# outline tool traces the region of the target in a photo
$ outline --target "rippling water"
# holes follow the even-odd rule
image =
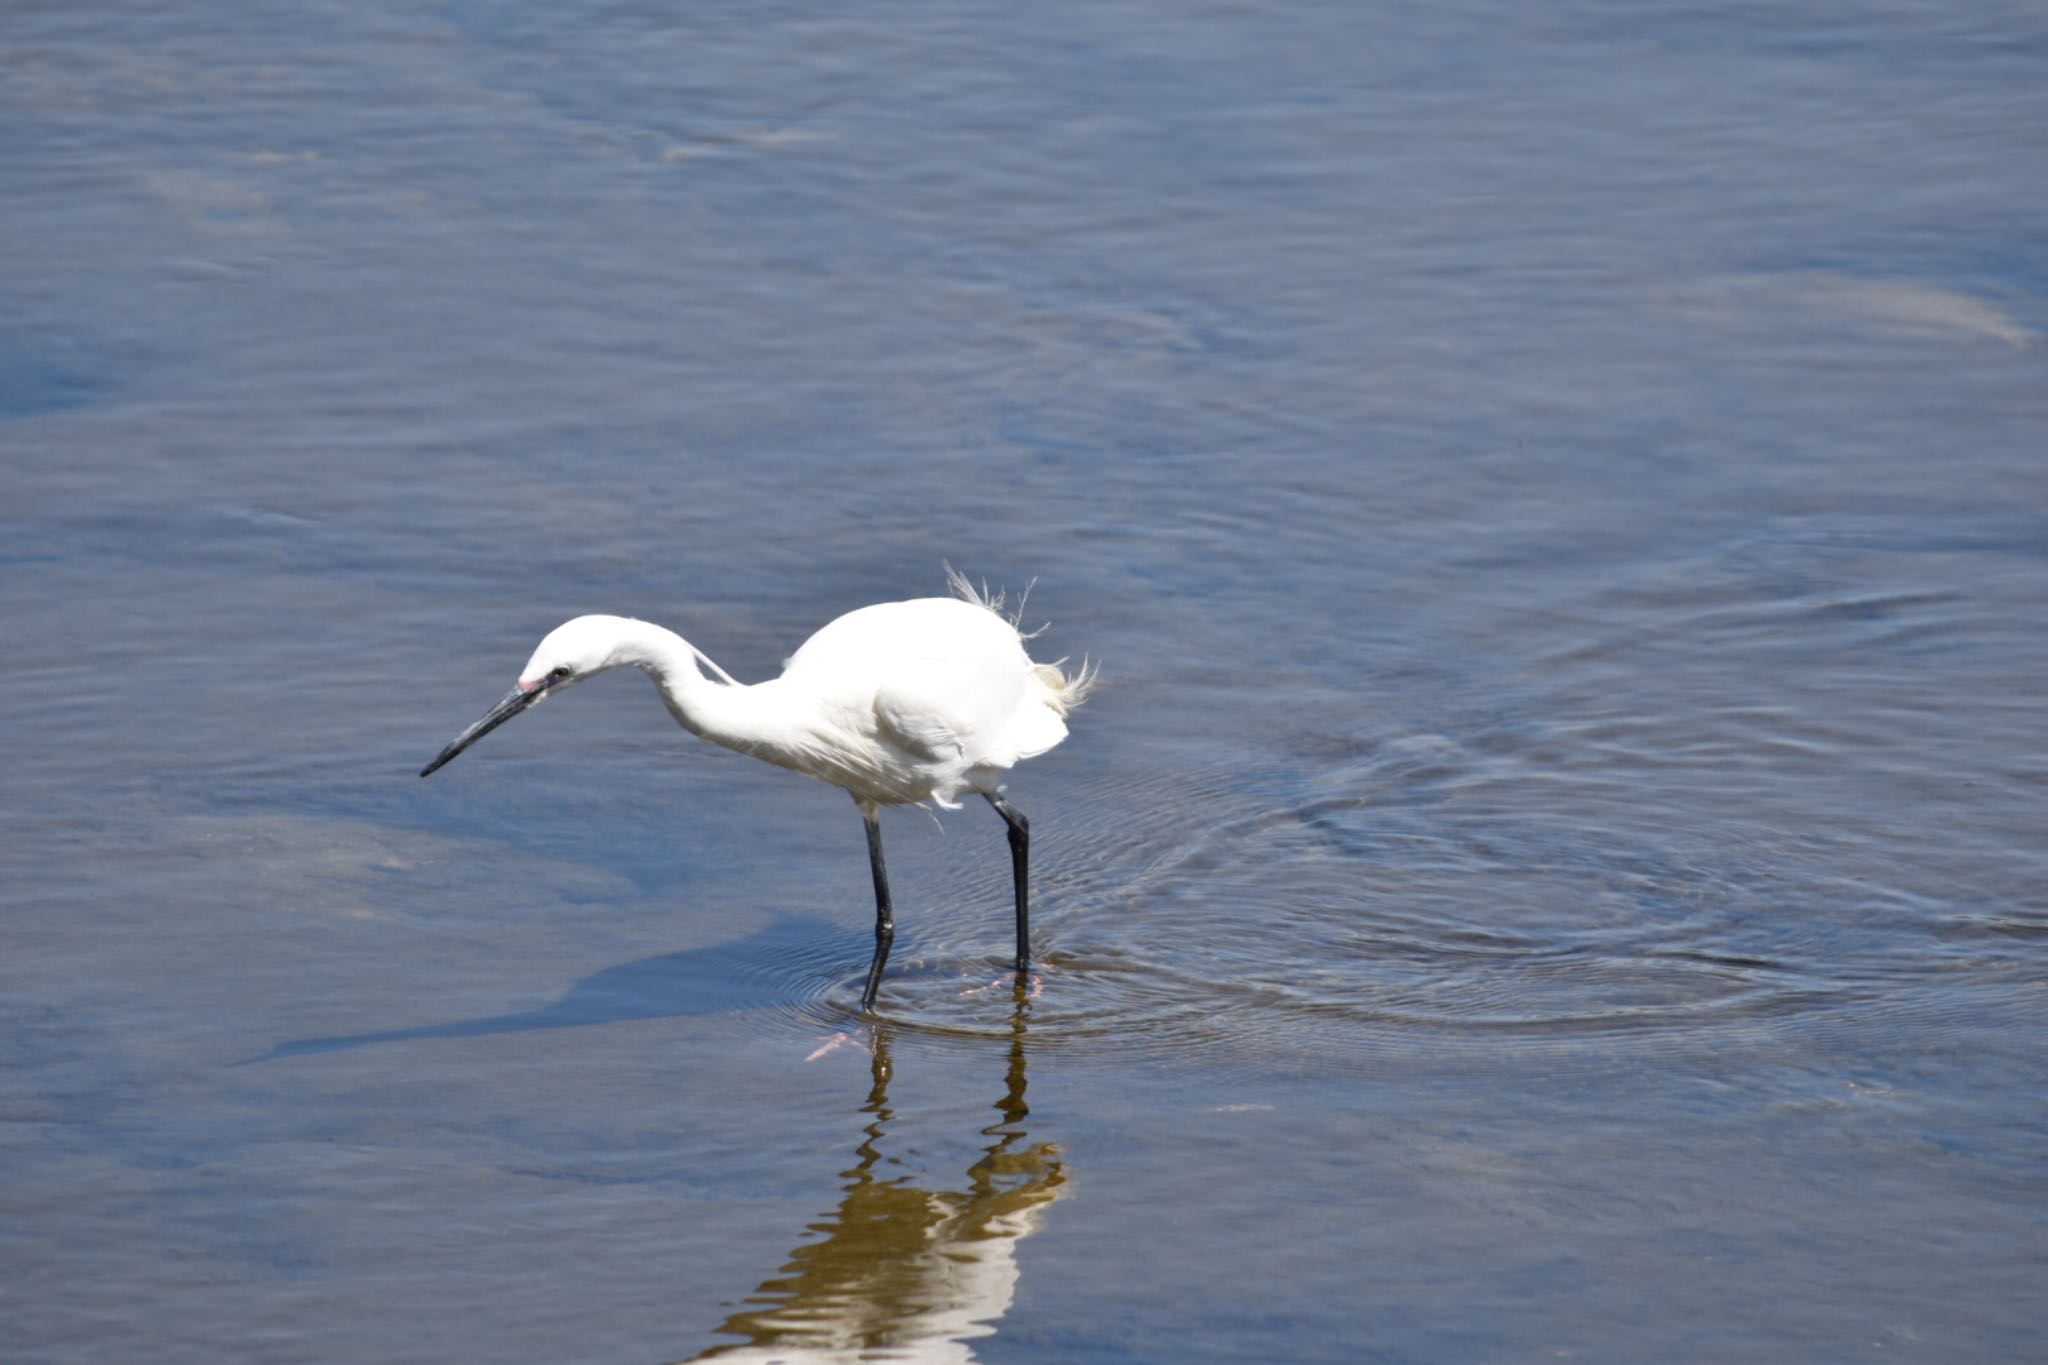
[[[2048,939],[2042,704],[2048,668],[2048,230],[2038,189],[2048,16],[2032,4],[1041,7],[276,4],[16,6],[0,23],[8,262],[0,272],[0,592],[8,625],[0,991],[0,1352],[10,1360],[1686,1360],[2028,1360],[2041,1340]],[[861,825],[842,795],[690,740],[636,678],[610,677],[496,735],[428,784],[412,776],[565,616],[600,609],[663,621],[751,680],[840,610],[941,589],[943,559],[1029,596],[1041,654],[1100,659],[1105,679],[1064,746],[1018,770],[1010,796],[1033,819],[1038,969],[1012,988],[1003,825],[984,809],[885,819],[901,928],[879,1022],[855,1015],[871,926]]]

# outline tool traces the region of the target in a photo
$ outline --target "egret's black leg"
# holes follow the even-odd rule
[[[1016,927],[1016,957],[1015,968],[1019,973],[1028,970],[1030,955],[1028,909],[1028,881],[1029,825],[1028,819],[996,794],[984,793],[987,800],[1008,825],[1010,850],[1012,854]]]
[[[862,999],[862,1010],[872,1009],[894,936],[894,923],[876,807],[862,806],[862,813],[865,824],[875,892],[877,912],[875,932],[876,944]]]

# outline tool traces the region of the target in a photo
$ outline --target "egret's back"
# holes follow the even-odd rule
[[[961,791],[993,790],[1000,771],[1058,744],[1067,735],[1063,715],[1085,695],[1086,679],[1069,680],[1056,666],[1033,663],[1015,626],[985,606],[953,598],[928,598],[865,607],[838,618],[814,634],[789,660],[779,684],[812,700],[827,723],[878,746],[871,759],[873,799],[888,801],[931,799],[951,807]]]

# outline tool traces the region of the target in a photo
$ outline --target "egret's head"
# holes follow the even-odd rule
[[[594,674],[626,662],[619,655],[622,628],[628,624],[618,617],[594,615],[575,618],[550,632],[531,655],[514,688],[482,718],[459,735],[420,773],[422,777],[432,774],[492,730],[551,695]]]
[[[618,657],[623,619],[602,614],[577,617],[556,628],[542,640],[519,675],[517,690],[522,693],[554,691],[624,662]]]

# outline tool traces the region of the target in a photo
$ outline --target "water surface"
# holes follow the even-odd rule
[[[2048,914],[2041,679],[2048,676],[2048,227],[2039,193],[2048,15],[2027,4],[1236,6],[349,5],[286,0],[254,7],[17,6],[0,24],[8,261],[0,270],[0,593],[8,625],[0,989],[0,1330],[9,1360],[1697,1361],[2027,1360],[2042,1334]],[[416,769],[502,692],[542,632],[583,610],[660,619],[751,680],[840,610],[940,590],[942,559],[1029,597],[1040,652],[1104,662],[1070,743],[1019,770],[1009,793],[1034,822],[1041,966],[1020,994],[1006,978],[1008,854],[989,811],[887,819],[901,930],[879,1024],[855,1016],[871,922],[860,824],[843,796],[683,735],[637,677],[607,677],[488,739],[426,784]]]

